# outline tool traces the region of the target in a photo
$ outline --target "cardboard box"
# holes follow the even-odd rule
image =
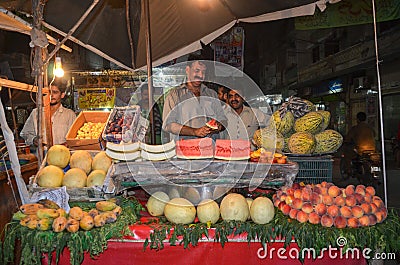
[[[70,149],[79,150],[101,150],[105,149],[106,144],[100,134],[99,139],[74,139],[77,135],[78,130],[82,127],[85,122],[92,122],[96,123],[99,122],[106,123],[111,112],[99,111],[82,111],[78,116],[69,130],[66,137],[67,144]]]

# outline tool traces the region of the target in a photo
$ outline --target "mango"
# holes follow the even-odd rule
[[[114,202],[106,201],[100,201],[96,203],[96,209],[103,212],[110,211],[114,210],[117,206]]]
[[[59,212],[57,210],[53,209],[48,209],[44,208],[46,209],[39,209],[36,213],[39,219],[50,218],[54,219],[55,218],[59,217]]]
[[[39,230],[44,231],[48,230],[52,227],[53,219],[49,218],[43,218],[39,220],[36,227]]]
[[[67,225],[67,221],[66,217],[62,216],[59,217],[55,219],[54,220],[52,224],[52,228],[54,232],[60,232],[64,231]]]
[[[39,209],[43,209],[44,207],[43,205],[36,203],[33,203],[29,204],[25,204],[20,207],[21,212],[28,215],[36,214],[36,213]]]
[[[79,226],[79,221],[75,219],[71,218],[67,220],[67,223],[66,228],[68,232],[73,233],[77,232],[79,230],[80,224]]]
[[[85,215],[79,222],[79,224],[80,228],[87,231],[92,229],[94,225],[94,221],[92,217],[89,215]]]

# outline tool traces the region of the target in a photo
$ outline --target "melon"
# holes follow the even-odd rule
[[[172,223],[179,224],[189,224],[193,222],[196,216],[196,209],[194,205],[189,201],[183,198],[175,198],[171,200],[165,205],[164,212],[164,214],[168,221]]]
[[[311,133],[305,132],[297,132],[292,135],[289,139],[288,143],[288,147],[291,152],[295,154],[312,154],[315,149],[316,142],[315,138]]]
[[[107,155],[105,151],[100,151],[102,152],[97,153],[93,159],[92,162],[92,170],[102,170],[107,173],[109,168],[110,167],[112,163],[112,159],[109,157]]]
[[[250,213],[248,206],[248,204],[244,196],[240,194],[236,193],[230,193],[224,197],[221,203],[220,208],[221,216],[223,220],[227,220],[227,221],[231,220],[242,221],[242,222],[246,221]]]
[[[207,137],[206,138],[186,139],[182,139],[176,142],[176,155],[178,158],[189,159],[199,159],[212,158],[214,155],[214,151],[213,142],[211,138]]]
[[[183,197],[190,201],[192,203],[196,205],[197,204],[200,202],[201,198],[199,191],[196,188],[192,187],[188,187],[190,188],[187,188]]]
[[[206,199],[202,201],[201,201],[197,207],[197,214],[198,218],[201,223],[206,223],[210,222],[214,224],[218,221],[220,216],[220,212],[218,204],[214,201],[210,199]]]
[[[251,218],[255,223],[260,224],[264,224],[268,223],[273,219],[275,214],[275,210],[274,206],[272,202],[269,198],[265,197],[257,197],[252,203],[250,209],[250,214]]]
[[[44,187],[51,187],[49,188],[57,187],[61,187],[64,174],[64,173],[62,169],[58,167],[53,165],[50,165],[43,168],[38,172],[37,177],[37,182],[39,186]]]
[[[143,152],[143,150],[149,153],[163,153],[175,149],[175,142],[176,141],[172,140],[169,142],[164,144],[158,145],[152,145],[141,142],[140,143],[140,148]]]
[[[70,168],[65,174],[63,178],[62,185],[67,187],[68,188],[82,188],[86,186],[87,180],[87,176],[85,172],[82,169],[78,168]]]
[[[253,199],[252,198],[246,197],[246,200],[248,204],[249,210],[250,212],[251,205],[253,201]],[[250,214],[248,218],[249,220],[250,218]]]
[[[224,195],[229,192],[230,188],[229,187],[221,186],[216,186],[214,189],[212,197],[215,201],[216,200],[218,199]]]
[[[316,147],[314,151],[316,153],[327,153],[336,152],[341,146],[343,142],[343,138],[341,134],[338,132],[334,130],[329,129],[315,135],[316,143]]]
[[[61,168],[65,168],[68,164],[70,160],[70,152],[68,148],[62,145],[54,145],[49,148],[49,149],[47,153],[47,159],[46,161],[48,165],[52,165],[57,166]]]
[[[97,186],[102,186],[106,177],[106,175],[105,171],[101,170],[94,170],[88,175],[87,180],[86,186],[88,187]]]
[[[248,160],[250,157],[250,148],[251,144],[250,141],[246,140],[231,140],[217,139],[216,142],[215,153],[214,158],[218,159],[229,160]]]
[[[262,147],[268,150],[271,149],[277,149],[282,150],[284,147],[284,138],[282,134],[278,131],[272,130],[270,126],[265,128],[256,130],[256,131],[253,136],[253,140],[254,144],[258,147]]]
[[[78,168],[82,169],[87,175],[91,171],[92,163],[92,158],[89,152],[84,150],[78,150],[73,153],[70,158],[70,167],[73,168]]]
[[[153,216],[160,216],[164,214],[164,209],[167,202],[171,200],[170,199],[169,196],[165,193],[161,191],[156,191],[158,192],[153,193],[149,199],[148,200],[146,206],[149,213]]]
[[[320,132],[324,126],[324,120],[323,116],[319,113],[315,111],[312,111],[297,119],[294,124],[294,130],[297,132],[308,132],[314,134]]]
[[[212,119],[206,123],[206,126],[212,129],[217,130],[218,130],[218,124],[216,120],[214,119]]]
[[[317,111],[317,113],[319,113],[323,118],[323,123],[321,129],[321,131],[327,130],[325,129],[329,126],[330,122],[330,119],[331,115],[329,111],[321,110]]]
[[[173,187],[169,189],[168,194],[168,195],[170,199],[182,197],[180,195],[180,193],[177,188]]]
[[[285,112],[281,117],[281,112],[278,110],[273,113],[271,121],[274,121],[276,130],[282,134],[286,134],[292,129],[294,122],[294,117],[292,113],[290,112]]]

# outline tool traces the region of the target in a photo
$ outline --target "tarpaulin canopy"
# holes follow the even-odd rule
[[[277,1],[241,0],[217,0],[213,1],[201,0],[186,1],[180,0],[149,0],[149,6],[151,37],[151,46],[153,65],[158,65],[201,48],[201,42],[207,44],[226,31],[236,23],[241,21],[253,23],[314,14],[317,5],[323,11],[326,6],[327,0],[281,0]],[[137,69],[146,65],[146,22],[141,1],[137,0],[124,1],[120,0],[99,0],[94,8],[71,36],[70,39],[120,66],[129,70]],[[65,36],[86,11],[94,2],[87,0],[70,0],[68,1],[47,1],[44,12],[44,24],[51,29]]]

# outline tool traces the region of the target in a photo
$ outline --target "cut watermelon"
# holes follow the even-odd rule
[[[206,123],[206,127],[207,126],[212,129],[217,130],[218,130],[218,124],[216,120],[214,119],[212,119]]]
[[[250,141],[246,140],[227,140],[217,139],[216,141],[216,145],[214,158],[218,159],[229,160],[248,160],[250,157]]]
[[[196,139],[183,139],[176,142],[176,155],[178,158],[189,159],[199,159],[212,158],[214,154],[213,142],[211,138],[198,138]]]

